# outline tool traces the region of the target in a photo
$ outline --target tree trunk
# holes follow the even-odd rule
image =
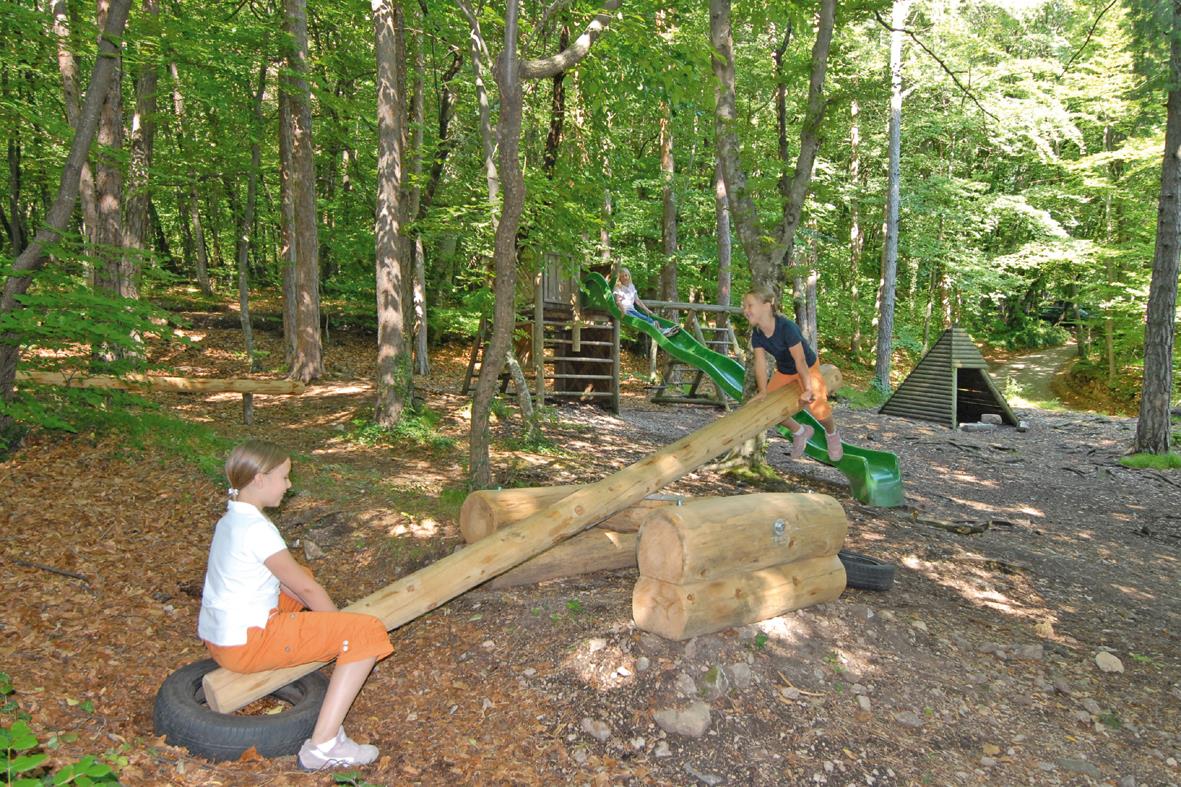
[[[412,154],[412,187],[410,191],[406,215],[416,220],[422,212],[422,175],[424,163],[425,119],[425,97],[424,93],[425,53],[424,31],[426,20],[425,4],[420,4],[420,17],[416,33],[414,67],[414,90],[411,105],[413,135]],[[413,314],[411,323],[414,339],[412,373],[427,374],[429,370],[427,351],[427,337],[424,246],[419,231],[414,231],[409,250],[413,264],[411,303]]]
[[[851,101],[850,156],[850,183],[853,188],[853,196],[850,201],[850,253],[849,314],[852,322],[850,341],[850,353],[855,361],[859,358],[861,351],[861,329],[859,311],[859,298],[860,268],[865,239],[860,216],[860,201],[858,196],[861,190],[859,110],[859,104],[855,98]]]
[[[240,312],[240,320],[248,362],[248,371],[253,372],[258,368],[254,347],[249,298],[249,259],[252,229],[256,210],[258,177],[261,169],[261,145],[255,135],[251,147],[251,163],[247,177],[246,200],[237,225],[236,255]],[[261,131],[264,122],[262,113],[268,62],[264,61],[259,68],[258,83],[253,102],[252,109],[256,133]]]
[[[311,124],[310,91],[306,76],[308,72],[308,49],[306,15],[306,0],[284,0],[285,31],[290,37],[287,67],[280,81],[280,89],[288,95],[289,109],[291,157],[290,188],[294,222],[291,233],[294,244],[295,346],[290,372],[292,378],[308,383],[323,374],[323,366],[320,319],[318,241],[315,168]]]
[[[1146,320],[1144,371],[1135,446],[1137,452],[1164,454],[1169,452],[1171,439],[1170,408],[1172,391],[1173,347],[1176,318],[1176,305],[1181,235],[1181,0],[1173,0],[1172,35],[1170,65],[1171,79],[1167,102],[1165,149],[1162,164],[1156,241]]]
[[[154,60],[146,60],[140,67],[136,82],[136,105],[131,125],[130,149],[123,242],[124,250],[121,278],[126,280],[128,297],[138,298],[138,283],[149,230],[149,215],[150,193],[149,174],[152,161],[156,124],[158,72]],[[143,0],[143,11],[154,26],[159,16],[158,0]]]
[[[94,281],[95,289],[115,296],[132,297],[134,291],[130,282],[126,281],[122,268],[123,256],[122,204],[123,194],[123,178],[121,156],[124,140],[121,78],[123,62],[120,58],[114,78],[110,84],[99,122],[96,142],[95,193],[98,211],[95,232],[95,255],[97,260]],[[105,18],[109,11],[109,0],[98,0],[98,28],[105,27]],[[119,354],[111,346],[100,351],[100,355],[110,361]]]
[[[636,547],[638,539],[636,532],[620,532],[597,528],[582,532],[493,579],[485,587],[492,589],[501,589],[536,583],[558,578],[566,578],[601,571],[619,570],[636,567]]]
[[[71,26],[71,18],[66,0],[53,0],[54,31],[58,45],[58,63],[63,85],[63,100],[69,125],[77,132],[80,113],[79,80],[77,61],[74,54],[71,31],[77,25]],[[83,235],[88,243],[93,244],[98,220],[97,198],[95,192],[94,174],[89,161],[84,159],[81,167],[79,189],[83,222]]]
[[[12,274],[5,279],[0,302],[0,315],[8,315],[21,307],[19,298],[28,290],[33,275],[44,266],[48,258],[46,247],[60,239],[72,215],[78,196],[81,172],[97,127],[100,113],[111,82],[118,71],[119,51],[116,42],[121,39],[131,0],[111,0],[103,32],[99,39],[99,51],[84,102],[79,112],[75,135],[61,173],[57,195],[44,220],[43,225],[30,243],[11,265]],[[21,338],[12,334],[0,335],[0,399],[11,403]],[[0,436],[11,434],[14,419],[0,414]]]
[[[377,69],[378,175],[375,234],[376,244],[376,259],[378,346],[376,424],[389,429],[397,424],[411,392],[409,386],[410,360],[407,356],[404,326],[403,278],[409,266],[402,257],[401,218],[404,210],[401,204],[404,129],[402,125],[404,96],[401,92],[398,76],[397,14],[394,4],[388,0],[379,0],[373,4]]]
[[[902,46],[905,22],[910,0],[895,0],[893,8],[890,58],[891,68],[891,107],[889,125],[889,153],[887,199],[883,228],[882,272],[879,293],[879,308],[874,379],[873,384],[882,391],[889,391],[896,288],[899,208],[900,196],[900,152],[902,93]]]
[[[676,253],[678,249],[677,232],[677,212],[676,197],[674,185],[675,169],[671,123],[671,110],[666,103],[659,123],[660,157],[662,188],[662,249],[663,259],[660,276],[660,291],[663,300],[678,301]]]
[[[293,165],[291,133],[292,129],[291,104],[286,91],[280,88],[278,96],[279,136],[278,142],[280,163],[279,183],[280,191],[280,246],[283,300],[283,325],[285,361],[289,368],[293,368],[296,352],[297,337],[296,298],[295,273],[296,263],[295,214],[291,182]]]
[[[720,160],[715,158],[714,181],[716,229],[718,251],[718,279],[716,304],[723,306],[731,306],[731,267],[732,247],[729,212],[726,188]],[[715,324],[720,328],[729,325],[729,312],[718,312]]]
[[[800,146],[795,169],[783,206],[781,223],[770,236],[775,242],[769,243],[759,221],[757,208],[749,191],[739,158],[740,148],[737,132],[737,114],[729,0],[710,0],[712,63],[717,83],[715,118],[715,141],[723,168],[732,217],[750,266],[752,286],[779,294],[786,261],[791,261],[795,233],[812,176],[813,165],[820,141],[819,130],[825,110],[824,81],[835,20],[836,0],[822,0],[816,37],[812,52],[807,110],[800,131]]]
[[[208,272],[208,255],[200,213],[200,207],[198,191],[198,175],[194,166],[190,162],[184,202],[184,211],[187,215],[193,244],[195,272],[197,281],[202,293],[209,297],[213,294]],[[176,61],[169,64],[172,83],[173,108],[176,117],[177,131],[177,146],[182,156],[191,162],[195,160],[195,152],[191,149],[186,128],[185,107]]]
[[[506,354],[505,361],[512,379],[522,417],[526,440],[531,441],[537,440],[542,436],[533,407],[529,386],[519,363],[510,347]]]

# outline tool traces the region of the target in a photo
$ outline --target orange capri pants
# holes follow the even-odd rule
[[[808,373],[811,377],[814,400],[803,406],[818,420],[823,420],[831,416],[832,410],[827,398],[827,389],[820,371],[819,359],[808,368]],[[776,370],[768,382],[767,389],[768,393],[793,383],[797,385],[802,393],[803,387],[798,374],[786,374]]]
[[[246,644],[236,646],[221,646],[206,642],[206,646],[214,660],[222,667],[241,673],[251,673],[314,662],[336,661],[343,664],[375,657],[380,660],[394,652],[387,631],[380,620],[371,615],[346,612],[318,612],[306,610],[298,599],[281,591],[278,607],[271,612],[265,628],[255,627],[248,628]]]

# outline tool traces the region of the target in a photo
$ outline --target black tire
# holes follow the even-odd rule
[[[313,672],[274,692],[273,696],[292,705],[289,709],[274,715],[247,716],[214,712],[205,704],[202,685],[203,676],[219,667],[211,658],[185,666],[168,676],[155,697],[154,726],[156,735],[164,735],[167,743],[184,747],[194,754],[213,760],[235,760],[252,746],[265,758],[295,754],[312,733],[329,681],[320,672]]]
[[[847,550],[840,550],[838,555],[846,571],[846,586],[851,588],[882,591],[888,590],[893,586],[896,567],[892,564],[858,553]]]

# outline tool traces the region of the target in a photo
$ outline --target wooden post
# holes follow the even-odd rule
[[[534,284],[534,298],[532,344],[532,362],[535,378],[535,398],[537,407],[543,407],[545,403],[545,380],[544,335],[545,331],[544,318],[544,268],[536,274]]]
[[[512,488],[497,490],[480,490],[470,493],[461,507],[459,519],[460,531],[467,543],[473,543],[502,528],[525,519],[557,502],[583,487],[577,484],[549,487]],[[677,504],[678,498],[671,496],[663,496],[655,499],[645,498],[630,507],[616,513],[597,524],[607,529],[623,532],[636,532],[655,508]]]
[[[642,527],[638,550],[638,565],[642,576],[674,584],[696,583],[820,556],[835,555],[843,545],[849,524],[839,501],[827,495],[770,493],[693,500],[684,506],[665,508],[651,513]]]
[[[588,485],[519,523],[503,529],[377,591],[349,607],[346,611],[373,614],[389,629],[393,629],[441,605],[469,589],[521,563],[597,522],[631,505],[710,460],[736,448],[800,409],[796,386],[787,386],[763,396],[600,481]],[[222,668],[208,673],[203,680],[205,700],[212,710],[229,713],[323,666],[324,662],[308,664],[265,672],[238,675]]]
[[[736,626],[751,623],[815,604],[835,600],[844,590],[846,581],[845,570],[838,556],[834,554],[789,563],[715,580],[679,585],[641,575],[633,592],[633,617],[638,628],[674,640],[682,640]]]

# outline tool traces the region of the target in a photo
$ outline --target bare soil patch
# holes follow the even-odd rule
[[[837,472],[813,462],[791,463],[780,440],[768,452],[780,478],[755,484],[706,467],[666,491],[726,495],[767,489],[823,491],[842,501],[851,521],[848,547],[898,564],[897,585],[886,593],[848,590],[838,601],[683,644],[635,631],[629,616],[634,573],[617,572],[500,591],[476,589],[392,633],[396,653],[378,667],[349,718],[350,735],[380,745],[383,757],[362,775],[372,784],[797,784],[1175,784],[1181,781],[1181,605],[1181,475],[1119,467],[1133,435],[1134,421],[1069,412],[1019,411],[1032,428],[969,434],[837,406],[845,439],[898,453],[909,497],[906,508],[883,510],[859,505]],[[101,440],[40,434],[0,467],[0,593],[0,661],[16,687],[14,698],[43,740],[58,734],[57,762],[90,753],[122,758],[124,784],[325,784],[332,777],[298,773],[293,758],[214,764],[162,743],[151,731],[152,698],[166,674],[204,655],[194,631],[210,530],[224,506],[224,486],[183,457],[130,446],[116,435]],[[420,389],[454,446],[367,445],[357,434],[371,407],[372,338],[343,334],[327,348],[329,374],[302,397],[256,397],[256,426],[241,427],[238,396],[158,395],[163,406],[232,438],[260,435],[296,449],[296,495],[273,516],[291,544],[313,541],[326,555],[310,563],[338,602],[352,601],[461,546],[455,519],[466,460],[466,399],[459,391],[467,348],[440,353]],[[527,454],[499,442],[495,460],[505,483],[560,484],[600,478],[718,417],[714,409],[651,405],[634,379],[618,417],[589,406],[561,406],[544,429],[554,449]],[[174,369],[204,377],[241,374],[235,332],[197,314],[201,344],[169,357]],[[710,724],[700,738],[664,732],[654,722],[655,711],[707,702]],[[1123,673],[1101,672],[1095,657],[1105,650],[1121,660]],[[276,336],[261,334],[263,345],[280,354]],[[513,434],[513,421],[497,425],[501,439]]]

